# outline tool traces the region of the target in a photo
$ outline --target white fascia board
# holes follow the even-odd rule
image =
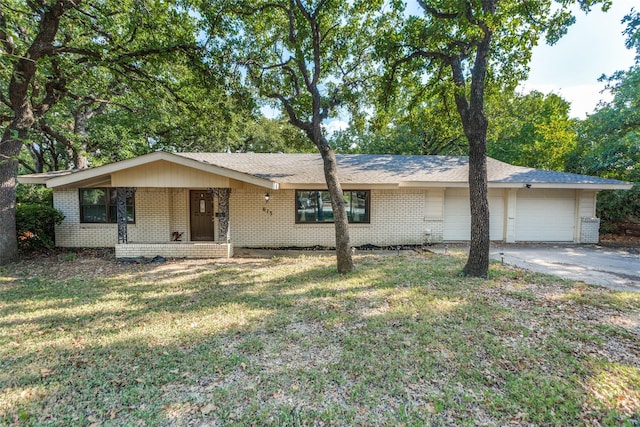
[[[488,182],[488,188],[525,188],[529,184],[531,188],[558,189],[574,189],[597,190],[628,190],[632,188],[633,183],[623,182],[619,184],[589,183],[541,183],[533,182],[529,183],[523,182],[516,183],[494,182]],[[409,181],[399,182],[399,187],[406,188],[432,188],[436,187],[457,188],[469,188],[468,182],[431,182]]]
[[[19,176],[17,177],[17,181],[22,184],[46,184],[47,179],[50,179],[43,176],[36,176],[22,175],[24,176]]]
[[[539,183],[535,182],[527,183],[512,183],[488,182],[488,188],[529,188],[533,189],[537,188],[546,189],[570,189],[601,190],[628,190],[633,187],[633,183],[608,184],[596,183]],[[526,186],[530,184],[530,188]]]
[[[48,180],[59,177],[64,176],[70,175],[74,173],[72,170],[64,170],[60,171],[29,174],[19,175],[17,177],[18,182],[24,184],[46,184]]]
[[[422,181],[402,181],[398,183],[398,187],[405,188],[441,188],[445,187],[450,188],[468,188],[468,182],[443,182],[430,181],[426,182]]]
[[[226,177],[270,189],[275,190],[279,189],[279,184],[276,182],[246,174],[229,169],[205,163],[195,160],[164,152],[155,152],[134,158],[102,166],[81,171],[60,177],[54,178],[47,181],[47,187],[53,188],[64,186],[120,171],[156,161],[162,160]]]
[[[397,189],[399,185],[395,184],[374,184],[360,183],[356,184],[344,183],[341,182],[341,186],[343,190],[360,190],[383,189]],[[326,190],[328,185],[324,182],[321,183],[284,183],[280,184],[280,189],[283,190],[287,189],[304,190]]]

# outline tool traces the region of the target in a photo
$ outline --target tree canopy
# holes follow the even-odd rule
[[[637,66],[605,78],[615,97],[583,122],[568,118],[569,104],[558,95],[535,92],[520,95],[514,89],[527,74],[532,48],[540,42],[555,43],[573,22],[573,4],[586,11],[597,5],[607,10],[610,0],[419,0],[408,6],[399,1],[275,0],[97,1],[44,0],[40,2],[7,0],[0,3],[0,224],[0,263],[15,258],[15,183],[18,166],[32,172],[103,164],[152,151],[273,151],[306,152],[317,149],[322,155],[336,219],[336,239],[344,272],[351,268],[347,220],[341,221],[342,191],[337,175],[334,152],[414,154],[468,154],[472,229],[471,252],[464,273],[476,276],[487,275],[489,231],[486,174],[486,154],[511,163],[547,169],[566,170],[638,181],[640,73]],[[640,13],[634,11],[626,17],[627,47],[640,51]],[[350,129],[327,136],[326,121],[339,116],[351,119]],[[259,109],[267,105],[282,112],[279,119],[265,119]]]
[[[353,269],[348,224],[342,189],[338,178],[335,154],[327,139],[323,124],[327,119],[336,115],[338,106],[356,106],[363,84],[373,75],[370,42],[380,16],[379,8],[383,2],[373,1],[328,1],[278,0],[274,1],[244,1],[222,2],[233,24],[235,35],[227,37],[227,42],[233,46],[237,63],[242,65],[246,73],[246,79],[255,89],[260,96],[273,102],[293,126],[299,128],[316,147],[323,159],[325,180],[329,191],[334,220],[338,272],[345,273]],[[204,16],[209,17],[212,9],[217,10],[217,5],[205,2],[202,6]]]
[[[408,16],[398,30],[392,31],[379,39],[379,51],[383,60],[387,65],[387,80],[390,93],[397,93],[407,73],[417,80],[423,80],[452,94],[469,148],[469,179],[471,218],[471,244],[468,261],[463,270],[466,275],[485,277],[488,271],[489,259],[489,209],[487,195],[487,171],[486,160],[488,119],[485,111],[486,89],[488,85],[506,88],[514,87],[526,75],[533,46],[543,37],[550,43],[554,43],[565,33],[568,26],[574,22],[569,6],[576,2],[568,1],[473,0],[448,0],[442,1],[416,0],[423,14]],[[583,0],[577,2],[584,11],[598,3],[603,3],[603,8],[608,7],[608,2]]]

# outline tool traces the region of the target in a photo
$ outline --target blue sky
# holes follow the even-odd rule
[[[613,0],[613,5],[609,11],[605,13],[596,8],[586,15],[579,10],[576,14],[576,22],[562,39],[554,46],[541,45],[534,48],[529,79],[521,87],[526,92],[535,89],[545,93],[554,92],[572,103],[571,116],[583,119],[587,113],[592,113],[600,100],[610,100],[609,93],[600,93],[606,85],[597,81],[602,74],[609,75],[618,70],[625,70],[634,64],[635,52],[625,48],[625,37],[621,34],[625,27],[620,20],[634,8],[639,9],[640,5],[637,0]]]

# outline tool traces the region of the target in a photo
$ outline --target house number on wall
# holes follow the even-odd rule
[[[263,212],[264,212],[269,215],[273,215],[273,211],[265,207],[262,208]]]

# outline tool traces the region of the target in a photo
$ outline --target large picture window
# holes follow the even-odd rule
[[[117,223],[117,196],[115,188],[87,188],[79,190],[80,198],[80,221],[83,223]],[[135,223],[135,209],[134,196],[127,198],[126,202],[127,216],[127,223]]]
[[[295,192],[296,202],[296,223],[325,223],[334,221],[329,192],[326,190],[318,190],[306,191],[298,190]],[[343,192],[346,210],[349,223],[370,223],[370,190],[347,190]]]

